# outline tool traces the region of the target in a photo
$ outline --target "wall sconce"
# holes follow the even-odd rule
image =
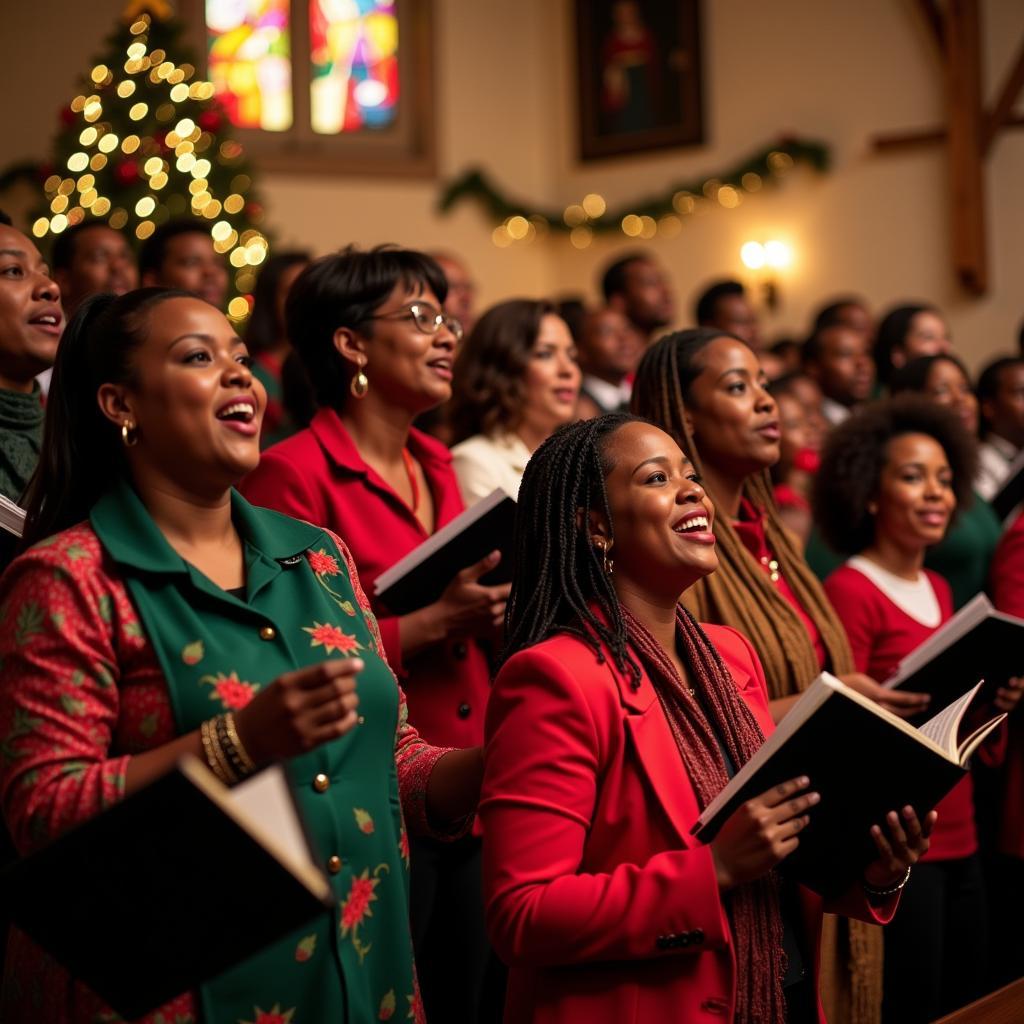
[[[746,267],[757,273],[756,277],[763,294],[765,303],[770,310],[775,311],[779,301],[778,286],[775,271],[788,267],[792,262],[793,255],[791,247],[786,243],[776,239],[772,239],[762,242],[752,240],[743,244],[740,251],[741,260]]]

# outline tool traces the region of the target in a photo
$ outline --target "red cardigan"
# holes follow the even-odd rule
[[[1001,852],[1024,859],[1024,715],[1019,710],[1010,716],[1009,741],[1003,775],[1003,801],[1002,828],[999,838]],[[994,604],[999,610],[1024,618],[1024,513],[1021,513],[1004,534],[993,557],[991,572],[991,591]]]
[[[824,585],[826,593],[843,623],[851,644],[856,669],[881,683],[892,674],[900,660],[933,634],[938,627],[925,626],[902,610],[865,575],[849,565],[843,565],[829,576]],[[972,779],[968,774],[936,807],[938,819],[932,835],[930,848],[921,860],[931,861],[961,858],[973,854],[978,847],[975,823]],[[946,580],[930,570],[923,570],[932,586],[940,608],[940,626],[953,615],[952,591]]]
[[[243,481],[240,490],[253,504],[270,508],[327,528],[339,535],[350,550],[367,593],[372,595],[374,579],[429,537],[411,509],[362,457],[334,410],[320,409],[308,428],[263,452],[259,466]],[[388,660],[406,690],[411,721],[432,744],[470,748],[482,743],[484,716],[489,690],[489,668],[484,650],[473,640],[445,641],[406,661],[401,657],[398,620],[371,597]],[[413,428],[408,441],[409,450],[422,467],[434,501],[436,526],[440,528],[464,509],[447,448]]]
[[[510,968],[504,1024],[620,1024],[624,1022],[733,1020],[737,966],[709,847],[697,844],[689,832],[701,809],[660,703],[646,674],[635,691],[629,679],[573,635],[561,634],[513,656],[497,675],[487,716],[486,771],[479,812],[484,834],[484,890],[488,927],[495,949]],[[704,626],[766,736],[773,729],[763,671],[748,641],[729,627]],[[858,885],[832,910],[883,924],[895,910],[895,898],[878,910],[870,907]],[[800,889],[804,925],[817,976],[822,903],[818,895]]]

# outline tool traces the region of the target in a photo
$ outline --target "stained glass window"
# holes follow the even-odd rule
[[[231,122],[239,127],[261,129],[267,131],[287,131],[292,125],[291,50],[289,0],[205,0],[209,76],[226,109]]]
[[[309,0],[311,62],[311,123],[315,133],[330,134],[387,128],[394,123],[398,109],[399,87],[398,49],[399,39],[396,0]]]

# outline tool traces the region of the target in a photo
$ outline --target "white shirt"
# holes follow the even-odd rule
[[[997,435],[989,433],[984,441],[978,446],[978,469],[975,481],[975,488],[979,495],[987,501],[992,499],[1006,480],[1011,464],[1019,452],[1010,442]]]
[[[627,407],[631,398],[632,386],[627,380],[618,385],[613,384],[588,374],[582,376],[581,390],[587,392],[598,406],[605,412],[612,412],[617,411],[622,407]]]
[[[931,581],[923,570],[919,573],[917,579],[912,581],[896,575],[859,554],[849,559],[847,564],[868,578],[895,604],[910,617],[929,629],[940,626],[942,616],[941,609]]]
[[[846,420],[851,414],[851,409],[826,396],[823,396],[821,406],[821,412],[830,425],[837,426]]]
[[[516,434],[502,434],[497,436],[476,435],[454,446],[451,451],[453,467],[457,477],[461,494],[467,507],[487,496],[495,489],[500,487],[513,498],[517,497],[520,483],[531,454],[524,442]]]

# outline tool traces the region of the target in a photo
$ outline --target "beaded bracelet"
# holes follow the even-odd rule
[[[225,714],[216,717],[213,722],[215,744],[229,767],[230,771],[237,781],[242,779],[251,774],[255,767],[252,761],[236,741],[237,733],[234,727],[233,720],[229,723],[229,715]]]
[[[911,873],[911,867],[909,864],[903,877],[895,886],[882,890],[872,887],[865,882],[862,883],[865,892],[869,897],[876,898],[884,898],[895,894],[903,889],[909,880]]]
[[[259,769],[251,757],[243,744],[237,731],[234,713],[229,712],[224,715],[225,727],[230,744],[236,752],[246,775],[254,774]]]

